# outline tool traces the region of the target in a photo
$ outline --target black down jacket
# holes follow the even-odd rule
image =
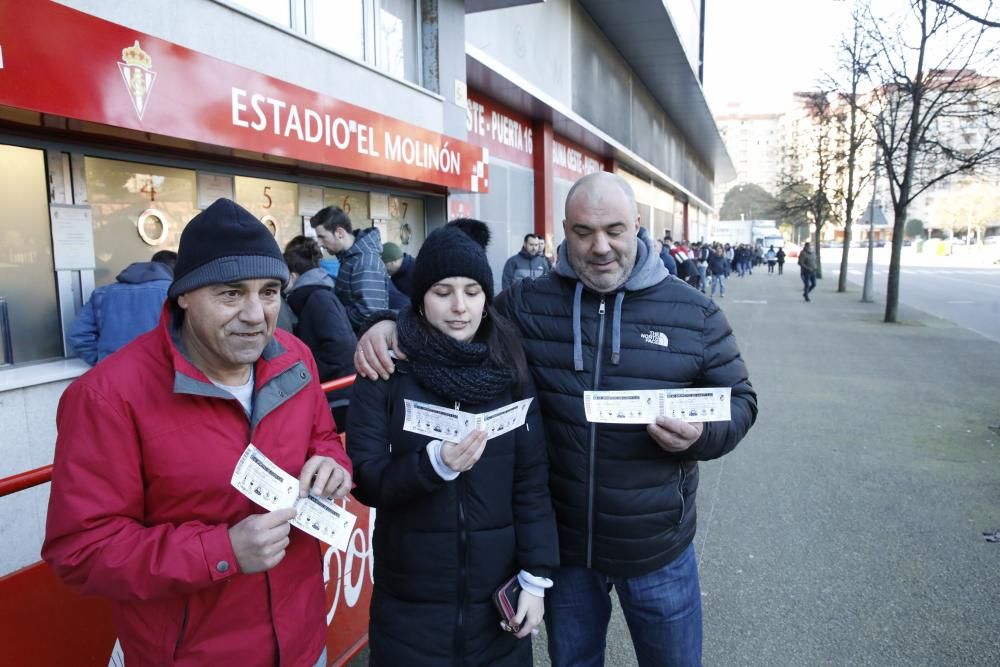
[[[522,568],[535,576],[548,576],[558,563],[555,521],[547,486],[548,474],[545,442],[536,398],[532,404],[525,426],[489,441],[479,463],[453,481],[444,481],[435,472],[425,450],[430,438],[404,431],[404,398],[453,408],[457,406],[419,386],[403,362],[388,381],[356,380],[346,440],[355,471],[354,497],[377,510],[374,533],[374,588],[370,612],[371,665],[419,667],[454,665],[530,665],[530,637],[520,641],[499,628],[500,617],[491,600],[492,591]],[[488,403],[475,406],[458,405],[459,410],[480,414],[516,400],[508,392]]]
[[[286,300],[296,317],[293,333],[305,343],[312,352],[317,364],[321,383],[346,376],[354,373],[353,355],[357,342],[356,337],[348,319],[346,310],[335,293],[332,281],[322,269],[313,269],[300,275],[292,289],[287,293]],[[336,407],[349,404],[351,388],[347,387],[327,394],[330,405]],[[344,425],[337,424],[341,430]]]
[[[577,279],[562,243],[555,272],[533,281],[521,281],[498,297],[497,308],[518,326],[538,393],[549,445],[550,490],[557,517],[562,566],[589,566],[610,576],[644,576],[674,560],[691,542],[695,533],[695,494],[698,482],[697,461],[720,457],[733,449],[756,420],[756,397],[729,325],[722,311],[701,293],[668,274],[642,228],[635,269],[619,292],[603,295],[589,291]],[[647,434],[645,425],[592,424],[586,421],[583,397],[584,391],[683,388],[691,387],[731,387],[731,421],[705,423],[702,436],[683,454],[666,453]]]

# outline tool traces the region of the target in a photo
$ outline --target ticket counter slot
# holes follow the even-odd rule
[[[60,322],[63,335],[63,348],[65,357],[71,357],[75,355],[69,343],[69,333],[77,315],[90,297],[94,289],[94,270],[60,270],[56,272],[60,314]]]
[[[14,364],[12,336],[9,318],[8,304],[5,297],[0,296],[0,367]]]

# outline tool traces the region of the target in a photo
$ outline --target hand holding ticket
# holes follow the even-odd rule
[[[403,429],[407,431],[427,436],[439,440],[454,442],[459,442],[472,431],[479,430],[487,433],[487,438],[491,439],[520,427],[525,421],[532,397],[483,413],[477,414],[469,413],[425,403],[404,399],[405,415]]]
[[[251,443],[243,453],[232,476],[230,484],[258,505],[270,511],[285,508],[293,508],[296,512],[296,517],[290,521],[292,525],[324,542],[328,543],[345,552],[356,517],[345,509],[322,497],[311,494],[303,498],[299,498],[299,480],[286,472],[271,461]]]
[[[597,423],[648,424],[655,422],[657,417],[668,417],[690,422],[727,421],[731,418],[730,408],[731,388],[701,388],[623,391],[591,391],[583,392],[587,421]]]

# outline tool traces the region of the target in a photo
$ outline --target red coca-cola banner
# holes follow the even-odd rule
[[[211,57],[47,0],[0,0],[0,105],[208,143],[475,192],[486,192],[488,151],[479,146],[451,138]]]

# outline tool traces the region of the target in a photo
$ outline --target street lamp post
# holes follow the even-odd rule
[[[869,233],[867,259],[863,286],[862,303],[873,303],[872,293],[873,289],[873,258],[874,244],[873,240],[874,232],[874,218],[876,202],[877,183],[879,162],[878,161],[878,149],[876,146],[876,157],[874,166],[873,183],[873,192],[869,215]]]

